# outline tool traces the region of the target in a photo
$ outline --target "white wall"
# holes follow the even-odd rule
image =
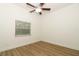
[[[42,35],[42,40],[45,41],[56,44],[64,46],[70,48],[74,49],[79,50],[79,45],[78,47],[79,43],[79,4],[75,4],[68,6],[57,11],[41,16],[44,17],[41,19],[43,19],[42,23],[43,21],[42,26],[42,30],[41,37]]]
[[[30,14],[27,10],[28,9],[25,9],[14,4],[0,4],[0,51],[2,51],[10,49],[24,45],[35,42],[41,40],[39,39],[40,35],[39,37],[40,33],[40,30],[39,32],[40,28],[40,23],[39,16],[34,14]],[[15,19],[25,21],[31,22],[31,36],[27,36],[15,37]]]

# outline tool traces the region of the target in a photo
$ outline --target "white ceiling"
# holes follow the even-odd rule
[[[53,12],[60,9],[65,7],[71,5],[71,3],[44,3],[46,4],[42,7],[44,7],[48,8],[46,7],[51,8],[51,12]],[[17,5],[24,8],[29,12],[29,11],[33,10],[33,8],[27,5],[25,4],[27,3],[16,3],[16,5]],[[30,3],[36,6],[39,6],[39,3]],[[45,12],[45,11],[44,10],[44,12]],[[46,10],[46,12],[47,12],[47,11]]]

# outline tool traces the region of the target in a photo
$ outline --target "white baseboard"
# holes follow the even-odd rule
[[[38,42],[38,40],[34,41],[31,41],[30,43],[30,41],[25,44],[26,43],[15,46],[11,46],[1,50],[0,51],[1,52],[5,51],[16,48],[26,45],[32,44]]]
[[[58,45],[64,47],[75,50],[78,50],[79,52],[79,49],[74,48],[70,47],[67,46],[59,43],[50,41],[43,40],[41,41],[48,42],[49,43]]]

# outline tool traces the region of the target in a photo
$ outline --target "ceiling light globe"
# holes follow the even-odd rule
[[[37,13],[43,11],[39,8],[37,8],[36,11]]]

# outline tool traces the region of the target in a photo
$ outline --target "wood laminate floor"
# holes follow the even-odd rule
[[[52,44],[45,42],[40,41],[40,42],[35,43],[24,46],[13,49],[6,51],[0,53],[0,56],[79,56],[79,51],[67,48],[57,45]]]

